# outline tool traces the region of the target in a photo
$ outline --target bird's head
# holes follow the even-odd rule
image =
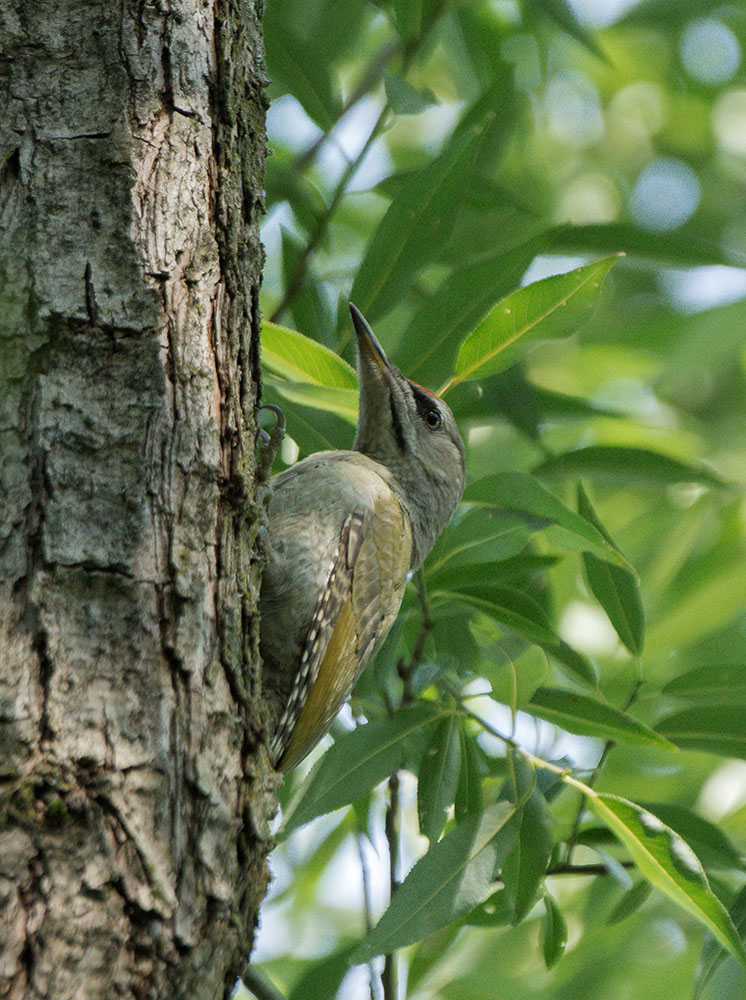
[[[352,303],[350,308],[357,337],[359,390],[359,414],[354,448],[387,467],[392,473],[397,494],[412,523],[414,547],[413,569],[420,565],[449,519],[462,495],[465,481],[464,446],[451,410],[441,398],[408,379],[390,362],[366,320]]]

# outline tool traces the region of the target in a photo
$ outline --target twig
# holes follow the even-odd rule
[[[403,685],[401,706],[405,707],[415,700],[412,684],[413,673],[421,661],[425,643],[433,626],[424,577],[421,571],[415,576],[415,581],[422,618],[420,629],[410,659],[401,658],[396,668]],[[398,875],[400,852],[400,828],[401,820],[399,790],[399,775],[397,770],[389,778],[389,804],[386,815],[386,836],[389,848],[390,870],[390,897],[392,898],[398,886]],[[396,1000],[397,990],[396,957],[394,952],[385,956],[384,970],[381,977],[385,1000]]]
[[[579,865],[575,865],[563,863],[546,870],[546,876],[565,875],[577,875],[581,876],[592,875],[607,875],[611,873],[609,867],[601,863],[594,863]],[[625,869],[629,869],[634,867],[634,862],[631,860],[623,860],[618,863]]]
[[[397,672],[403,684],[401,707],[405,707],[413,703],[415,699],[412,683],[412,678],[415,670],[421,661],[426,641],[432,630],[433,625],[424,576],[421,570],[415,575],[415,583],[422,616],[419,632],[411,655],[408,660],[402,657],[397,664]]]
[[[394,772],[389,779],[389,804],[386,815],[385,830],[389,851],[390,883],[390,898],[392,899],[399,885],[398,878],[400,851],[400,818],[399,779],[398,772]],[[397,983],[396,952],[386,954],[381,978],[384,1000],[396,1000],[398,987]]]
[[[578,839],[582,817],[585,807],[585,796],[581,795],[570,836],[567,842],[565,853],[565,863],[569,865]],[[610,752],[617,743],[613,740],[607,740],[596,765],[584,783],[590,788],[592,788]],[[622,708],[623,712],[632,706],[636,700],[643,680],[638,676],[628,698]]]
[[[270,318],[270,322],[276,322],[298,294],[303,285],[308,267],[309,259],[325,235],[333,215],[346,190],[348,183],[382,129],[389,112],[389,106],[386,102],[364,145],[356,157],[349,162],[333,194],[326,211],[316,225],[288,283],[283,297]],[[404,47],[401,70],[403,76],[406,73],[424,40],[446,6],[447,0],[441,0],[430,9],[419,36]],[[355,92],[357,101],[367,92],[376,80],[374,63]],[[310,160],[327,136],[326,134],[303,156],[309,156]],[[383,65],[391,56],[384,49],[378,59],[384,58]]]
[[[357,843],[361,872],[364,910],[366,934],[370,933],[373,925],[370,895],[369,873],[368,866],[364,851],[364,833],[358,829],[357,834]],[[376,981],[376,976],[372,961],[368,962],[369,974],[369,980],[370,996],[371,1000],[376,1000],[375,990],[374,985]]]
[[[343,104],[340,114],[334,128],[347,114],[368,92],[379,79],[384,68],[388,63],[402,48],[398,39],[387,44],[374,59],[366,72],[355,89]],[[295,172],[305,171],[317,154],[319,150],[331,136],[332,130],[324,132],[302,153],[296,158],[293,168]]]
[[[388,102],[382,110],[358,155],[348,163],[339,181],[326,210],[320,218],[301,255],[280,302],[270,317],[270,322],[276,322],[294,299],[302,287],[308,267],[309,259],[325,235],[333,215],[346,190],[348,182],[357,169],[381,130],[389,111]]]

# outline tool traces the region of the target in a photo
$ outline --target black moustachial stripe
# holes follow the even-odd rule
[[[390,398],[390,407],[392,426],[398,447],[401,452],[405,452],[407,448],[401,423],[393,398]]]

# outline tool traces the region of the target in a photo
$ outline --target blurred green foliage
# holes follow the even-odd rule
[[[746,11],[741,4],[644,0],[638,4],[559,0],[267,0],[265,23],[270,90],[264,315],[265,396],[287,411],[290,437],[282,458],[351,444],[355,413],[353,335],[346,307],[352,297],[404,374],[447,395],[468,446],[465,502],[407,593],[400,619],[333,732],[334,746],[285,781],[274,896],[265,906],[257,960],[288,997],[462,1000],[724,998],[746,995],[743,955],[746,824],[746,506],[746,198]],[[389,866],[401,885],[388,909]]]

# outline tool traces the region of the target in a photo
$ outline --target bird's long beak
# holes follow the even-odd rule
[[[364,352],[376,364],[379,369],[387,369],[390,373],[393,367],[367,321],[359,310],[354,304],[350,303],[349,306],[358,341],[359,351]]]

